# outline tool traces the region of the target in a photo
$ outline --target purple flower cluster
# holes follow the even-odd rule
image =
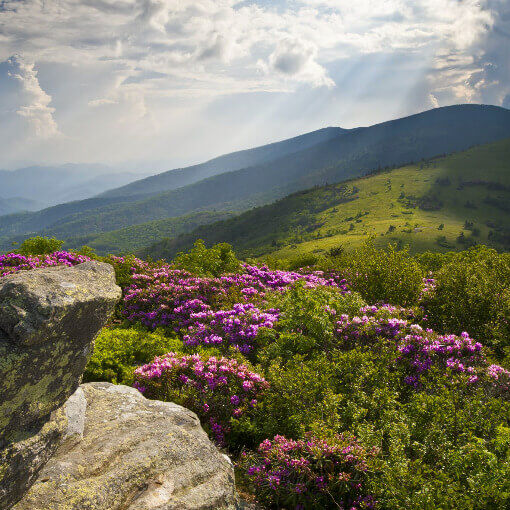
[[[447,375],[464,374],[469,384],[489,381],[494,392],[502,395],[510,386],[510,372],[497,365],[489,365],[483,353],[482,344],[473,340],[466,331],[459,335],[440,335],[429,329],[424,329],[419,325],[412,322],[412,311],[390,305],[362,307],[359,316],[350,317],[346,315],[340,316],[336,324],[336,334],[342,348],[347,349],[362,345],[371,346],[381,339],[393,342],[397,350],[396,364],[405,372],[404,382],[416,388],[420,387],[422,377],[434,367],[439,368]]]
[[[72,266],[91,260],[88,257],[74,253],[59,251],[48,255],[34,256],[26,256],[16,253],[9,253],[4,255],[0,255],[0,277],[15,273],[19,271],[32,269],[42,267],[48,267],[64,265],[67,266]]]
[[[398,337],[409,325],[409,321],[412,317],[413,313],[411,310],[387,304],[377,306],[373,305],[364,307],[360,309],[360,315],[351,317],[345,314],[340,316],[336,324],[336,333],[337,337],[342,343],[342,347],[352,347],[355,345],[365,344],[369,345],[374,343],[377,338],[381,337],[392,340]]]
[[[214,311],[207,309],[191,313],[190,318],[193,324],[188,329],[187,333],[183,338],[184,343],[189,346],[206,345],[225,348],[231,345],[237,348],[240,352],[247,354],[252,350],[259,328],[273,328],[278,320],[280,311],[273,309],[262,311],[250,303],[236,303],[231,310],[224,310]]]
[[[379,454],[378,450],[366,451],[354,438],[340,435],[328,441],[308,435],[303,440],[293,440],[277,435],[272,441],[267,439],[260,444],[256,453],[242,455],[240,464],[259,499],[263,502],[272,505],[276,504],[295,509],[322,508],[342,508],[346,509],[373,508],[376,502],[367,492],[365,481],[371,460]]]
[[[139,367],[135,371],[135,381],[134,386],[148,398],[177,402],[194,411],[208,425],[213,436],[218,444],[224,445],[226,437],[231,428],[231,421],[251,411],[257,404],[260,397],[268,387],[268,383],[258,374],[249,370],[249,368],[233,359],[212,357],[205,359],[199,355],[183,356],[172,352],[160,357],[156,357],[152,363]]]
[[[129,322],[139,322],[150,328],[169,327],[177,331],[183,331],[185,343],[189,345],[215,345],[225,348],[232,344],[245,354],[253,349],[253,341],[260,327],[272,328],[278,319],[279,314],[277,310],[264,310],[265,298],[268,291],[283,292],[297,282],[304,282],[305,287],[310,288],[321,286],[337,287],[342,292],[347,292],[347,285],[345,281],[319,271],[304,273],[276,270],[244,264],[243,273],[226,275],[218,278],[199,278],[169,265],[151,266],[141,261],[134,260],[131,278],[132,283],[125,289],[123,315]]]
[[[453,374],[464,373],[469,376],[468,383],[478,383],[478,373],[486,364],[486,360],[482,352],[482,345],[470,338],[466,331],[460,335],[437,335],[431,329],[424,330],[417,325],[412,324],[409,328],[411,332],[400,339],[398,346],[399,356],[396,362],[406,366],[408,374],[404,381],[417,388],[420,383],[420,377],[434,366],[440,366],[443,370]]]

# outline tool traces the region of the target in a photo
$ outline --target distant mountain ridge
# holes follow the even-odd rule
[[[111,168],[104,165],[90,164],[67,164],[56,166],[33,166],[21,168],[17,170],[0,170],[0,196],[5,199],[20,198],[36,201],[40,205],[39,209],[50,206],[75,200],[82,200],[96,195],[111,188],[115,188],[140,178],[140,174],[128,172],[116,172]]]
[[[27,199],[21,197],[1,198],[0,196],[0,216],[15,213],[26,211],[36,211],[45,206],[38,201]]]
[[[257,165],[219,174],[179,188],[156,194],[106,196],[75,202],[33,213],[0,217],[0,237],[9,238],[37,233],[65,238],[89,235],[116,230],[152,221],[181,216],[202,211],[230,211],[239,212],[274,201],[296,191],[361,176],[379,168],[401,166],[408,163],[467,149],[471,146],[496,141],[510,136],[510,111],[503,108],[479,105],[459,105],[442,108],[364,128],[336,131],[330,127],[325,133],[315,132],[309,135],[317,136],[320,141],[296,152],[292,152]],[[133,184],[136,189],[147,191],[147,186],[137,187],[144,180]],[[290,147],[296,148],[295,139],[291,139]]]
[[[149,193],[155,194],[185,186],[216,175],[262,164],[278,158],[307,148],[322,142],[335,138],[347,130],[337,127],[328,127],[285,140],[254,148],[235,152],[215,158],[204,163],[184,168],[172,170],[142,179],[121,187],[100,194],[101,197],[126,196]]]

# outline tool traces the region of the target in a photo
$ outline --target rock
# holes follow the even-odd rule
[[[41,468],[55,450],[65,434],[69,418],[59,409],[78,386],[93,346],[93,340],[112,312],[122,290],[115,284],[115,276],[111,265],[94,262],[88,262],[74,267],[65,266],[24,271],[0,278],[0,509],[10,508],[28,488]]]
[[[20,433],[16,439],[6,445],[4,449],[0,450],[0,509],[9,508],[19,500],[36,479],[38,472],[56,450],[64,436],[67,426],[66,416],[62,409],[58,409],[42,427]]]
[[[89,262],[73,267],[64,266],[20,272],[0,279],[0,389],[0,447],[20,430],[28,429],[62,405],[78,386],[93,345],[93,340],[112,312],[122,292],[115,282],[114,272],[111,265],[95,262]]]
[[[176,404],[145,399],[136,389],[104,383],[89,383],[81,386],[82,396],[75,394],[65,406],[68,422],[67,437],[41,471],[39,477],[29,491],[13,510],[215,510],[236,508],[233,466],[227,456],[221,454],[208,438],[195,414]],[[85,410],[85,420],[79,417]]]

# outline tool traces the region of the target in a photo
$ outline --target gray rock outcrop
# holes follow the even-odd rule
[[[20,272],[0,279],[0,440],[8,441],[20,431],[32,426],[62,405],[77,388],[93,346],[93,340],[111,314],[121,295],[121,289],[116,285],[114,272],[111,265],[91,261],[74,267],[61,266]]]
[[[0,510],[231,510],[237,507],[233,468],[229,459],[218,450],[208,438],[195,414],[173,403],[147,400],[136,389],[104,383],[91,383],[78,386],[93,346],[93,340],[112,312],[121,294],[111,266],[95,262],[88,262],[74,267],[57,267],[20,272],[0,279]]]
[[[113,266],[96,262],[88,262],[74,267],[63,266],[25,271],[0,278],[0,509],[8,508],[20,498],[34,480],[39,470],[50,457],[58,445],[66,428],[67,419],[60,408],[78,386],[93,346],[94,339],[112,312],[121,295],[121,289],[116,285]]]
[[[64,407],[69,423],[66,438],[42,470],[37,481],[13,510],[205,510],[235,509],[236,505],[233,467],[229,459],[218,451],[208,438],[195,414],[176,404],[145,399],[137,390],[124,386],[117,386],[107,383],[89,383],[81,386]]]

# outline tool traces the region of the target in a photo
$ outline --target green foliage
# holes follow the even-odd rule
[[[428,295],[424,303],[430,326],[444,332],[460,333],[465,330],[485,344],[495,349],[499,355],[503,354],[504,349],[510,345],[510,256],[506,254],[498,254],[495,250],[484,247],[477,247],[450,257],[435,274],[436,288],[434,292]]]
[[[21,254],[26,256],[35,255],[44,255],[53,253],[60,250],[65,242],[52,237],[53,238],[37,236],[25,240],[19,247],[17,251]]]
[[[216,277],[225,274],[238,272],[241,268],[241,263],[236,257],[230,245],[226,243],[219,243],[208,249],[202,240],[197,240],[190,252],[178,254],[173,263],[177,268],[186,270],[199,276],[212,276]]]
[[[308,289],[303,285],[297,285],[286,293],[273,295],[269,302],[269,306],[284,311],[277,325],[276,331],[272,330],[265,330],[259,334],[259,343],[266,346],[259,356],[266,363],[270,360],[279,359],[284,362],[297,354],[307,358],[319,352],[326,352],[331,350],[335,343],[334,333],[336,326],[336,322],[341,314],[356,315],[365,303],[358,293],[344,294],[335,288],[327,287],[318,287],[314,289]]]
[[[385,250],[377,250],[372,243],[368,243],[352,252],[342,254],[340,257],[332,259],[329,266],[341,271],[352,286],[368,303],[383,302],[399,305],[416,305],[421,290],[424,271],[416,261],[409,253],[408,249],[399,250],[392,244]]]
[[[247,355],[253,364],[249,364],[242,352],[231,350],[227,355],[262,376],[269,384],[254,406],[233,415],[232,395],[220,387],[214,411],[231,413],[225,419],[226,445],[234,457],[243,449],[253,450],[264,440],[279,434],[296,441],[312,435],[331,442],[337,434],[353,435],[365,451],[378,452],[366,476],[364,490],[377,500],[380,509],[510,509],[510,400],[503,385],[496,391],[495,381],[487,378],[485,357],[509,358],[510,286],[510,256],[482,246],[459,253],[426,253],[414,256],[392,246],[385,251],[368,244],[358,250],[316,258],[315,268],[347,275],[353,291],[348,294],[327,286],[310,288],[298,283],[285,292],[269,292],[257,298],[257,307],[278,309],[281,317],[273,328],[261,328],[253,344],[256,348]],[[380,306],[388,321],[370,323],[370,305],[380,301],[401,305],[420,305],[427,320],[421,324],[450,334],[466,330],[493,351],[483,350],[474,372],[459,372],[447,364],[433,364],[421,374],[419,384],[413,385],[407,377],[414,372],[414,361],[425,361],[430,351],[405,358],[402,341],[383,330],[391,318],[408,319],[413,310]],[[160,330],[150,333],[141,329],[105,329],[99,337],[85,376],[86,380],[105,380],[131,384],[135,367],[169,351],[191,354],[198,352],[208,359],[214,350],[183,346],[178,334]],[[200,241],[192,252],[179,258],[178,266],[201,275],[217,275],[238,269],[239,263],[228,246],[208,248]],[[170,398],[197,410],[205,428],[213,432],[218,430],[204,409],[203,392],[195,398],[195,386],[165,378],[165,394],[157,398]],[[145,262],[111,258],[122,286],[130,285],[131,266],[144,267]],[[337,508],[318,496],[310,501],[310,507]],[[349,315],[352,328],[341,329],[341,316]],[[229,306],[245,299],[241,293],[232,296]],[[211,377],[207,370],[199,371],[204,382]],[[406,325],[407,330],[418,334],[420,327]],[[472,373],[479,377],[480,383],[469,383]],[[273,497],[270,491],[266,500],[277,506]],[[425,291],[422,279],[430,276]],[[290,266],[279,259],[274,265]],[[236,395],[244,390],[236,386]]]
[[[133,371],[138,366],[150,362],[157,356],[162,355],[170,351],[178,352],[183,350],[182,341],[176,336],[166,336],[163,331],[157,330],[153,332],[148,332],[142,328],[104,328],[95,341],[95,345],[93,353],[86,368],[83,378],[84,382],[93,381],[106,381],[118,384],[132,385],[133,381]]]

